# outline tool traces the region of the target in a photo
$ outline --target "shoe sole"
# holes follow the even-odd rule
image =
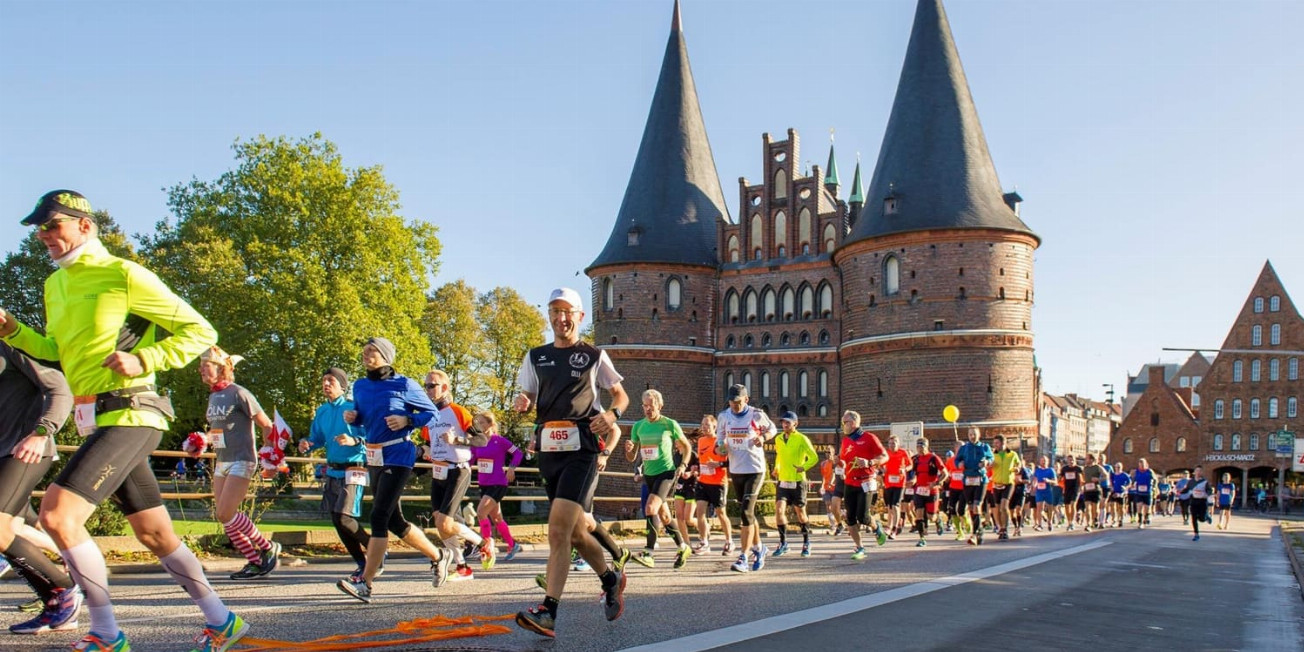
[[[515,617],[515,622],[524,629],[549,638],[556,638],[555,631],[543,628],[528,618],[522,616],[519,612]]]
[[[336,582],[336,588],[346,595],[355,599],[361,602],[369,604],[371,601],[371,596],[363,596],[351,590],[351,588],[346,588],[346,584],[342,582]]]
[[[634,557],[632,560],[644,567],[649,568],[653,568],[655,565],[655,559],[646,559],[638,557]]]
[[[18,635],[39,635],[45,633],[59,631],[64,631],[78,628],[78,621],[75,619],[57,626],[42,626],[36,629],[25,631],[11,627],[9,631],[13,634]]]

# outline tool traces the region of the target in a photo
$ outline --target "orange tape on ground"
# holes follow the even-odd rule
[[[399,622],[393,629],[330,636],[310,641],[298,642],[246,637],[240,640],[241,652],[341,652],[350,650],[382,648],[461,638],[480,637],[510,633],[513,629],[499,624],[483,624],[488,622],[511,620],[513,615],[497,616],[471,616],[459,618],[440,616]]]

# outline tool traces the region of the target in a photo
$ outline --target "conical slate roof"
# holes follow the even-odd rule
[[[862,212],[846,243],[893,233],[931,229],[988,228],[1022,232],[1035,236],[1003,200],[1003,195],[941,0],[919,0],[911,35],[890,117]],[[890,196],[895,197],[895,214],[886,214],[885,201]]]
[[[641,143],[616,221],[606,246],[590,267],[624,263],[655,262],[715,266],[720,262],[717,250],[717,228],[720,221],[728,219],[727,209],[701,114],[681,27],[679,5],[676,1],[670,35]]]

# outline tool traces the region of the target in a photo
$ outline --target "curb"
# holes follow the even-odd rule
[[[1297,586],[1300,592],[1301,599],[1304,600],[1304,562],[1301,561],[1300,555],[1296,550],[1288,534],[1288,530],[1297,529],[1304,531],[1304,528],[1287,528],[1284,523],[1279,522],[1278,529],[1282,540],[1285,547],[1287,556],[1297,582]]]

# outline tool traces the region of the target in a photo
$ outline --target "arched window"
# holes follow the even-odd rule
[[[774,321],[776,314],[776,295],[773,289],[768,288],[764,291],[762,304],[764,309],[764,317],[765,321],[770,322]]]
[[[800,295],[800,309],[799,314],[801,319],[811,319],[814,309],[814,293],[812,288],[807,285],[802,288]]]
[[[774,177],[773,193],[774,199],[783,199],[787,197],[788,178],[784,169],[780,168],[776,170]]]
[[[754,251],[760,250],[763,246],[763,222],[760,215],[757,214],[752,216],[750,224],[750,238],[749,247]]]
[[[1250,380],[1253,382],[1257,382],[1261,380],[1261,361],[1256,359],[1251,361],[1251,365]]]
[[[726,349],[734,349],[736,346],[736,341],[735,336],[731,335],[726,338]],[[726,383],[731,385],[732,383]]]
[[[1286,414],[1287,418],[1295,418],[1297,415],[1297,398],[1293,396],[1287,398],[1287,405]]]
[[[804,253],[808,253],[811,240],[811,211],[807,208],[803,207],[799,212],[798,225],[798,249]]]
[[[1262,325],[1254,325],[1252,328],[1252,346],[1262,346]]]
[[[676,278],[671,278],[668,282],[666,292],[668,310],[677,310],[681,307],[682,297],[682,284],[680,280]]]
[[[797,410],[799,417],[803,417],[808,416],[808,408],[804,405],[800,405]]]
[[[1213,449],[1216,451],[1222,451],[1224,447],[1224,438],[1222,434],[1215,434],[1213,438]]]
[[[803,370],[799,373],[798,384],[799,396],[803,398],[807,397],[809,395],[808,384],[809,377],[807,372]]]
[[[754,348],[754,337],[750,334],[746,334],[743,339],[743,344],[744,348]]]
[[[725,396],[727,397],[729,388],[734,384],[734,374],[731,372],[727,372],[724,377],[724,382]]]
[[[740,245],[738,237],[735,235],[731,235],[727,244],[728,256],[729,262],[735,263],[740,262]]]
[[[1241,451],[1242,439],[1240,433],[1235,433],[1231,435],[1231,451]]]
[[[1232,382],[1243,382],[1243,362],[1240,360],[1234,360],[1232,367]]]
[[[1264,310],[1264,301],[1262,297],[1255,297],[1253,304],[1253,309],[1254,313],[1262,313]]]
[[[778,211],[774,217],[774,238],[777,251],[786,251],[788,241],[788,237],[786,219],[786,214],[782,211]],[[777,256],[782,256],[782,253],[778,253]]]
[[[761,395],[765,397],[770,397],[770,376],[769,372],[762,372],[760,377],[761,381]]]
[[[821,403],[818,407],[818,416],[823,417],[828,417],[828,405],[825,403]]]
[[[811,339],[809,333],[804,331],[800,334],[799,341],[800,345],[807,346],[811,344]]]
[[[1160,443],[1158,437],[1152,437],[1149,442],[1149,453],[1156,453],[1160,452]]]
[[[828,318],[832,316],[833,304],[833,291],[830,284],[826,283],[821,286],[819,297],[819,315],[823,318]]]
[[[819,344],[823,346],[829,345],[831,341],[831,337],[828,331],[826,330],[820,332],[819,339]]]
[[[785,332],[780,335],[780,346],[785,347],[790,346],[791,342],[791,337],[789,333]]]
[[[744,372],[742,379],[742,384],[747,388],[749,395],[752,393],[752,376],[750,372]]]
[[[762,348],[769,348],[772,342],[772,336],[768,333],[764,333],[761,338],[761,344]]]
[[[1260,400],[1257,398],[1252,398],[1250,401],[1250,419],[1256,419],[1260,418]]]
[[[739,299],[737,294],[731,289],[726,297],[726,302],[725,324],[734,324],[738,323],[740,314]]]
[[[1270,337],[1269,341],[1270,345],[1279,345],[1281,337],[1281,328],[1280,324],[1272,324],[1270,328]]]
[[[1273,419],[1278,418],[1279,408],[1279,403],[1277,397],[1272,397],[1268,399],[1268,418]]]
[[[836,232],[834,226],[831,224],[827,224],[823,232],[824,252],[830,252],[835,248],[836,242]]]
[[[1280,362],[1278,358],[1274,358],[1269,361],[1269,381],[1278,381],[1280,378]]]
[[[1224,419],[1224,402],[1221,398],[1214,401],[1214,419]]]
[[[1133,451],[1133,443],[1131,438],[1124,438],[1123,443],[1123,452],[1126,454],[1131,454]]]
[[[1248,450],[1254,451],[1258,451],[1259,449],[1260,438],[1258,434],[1251,434],[1249,438],[1249,445]]]
[[[602,290],[603,294],[603,309],[609,311],[614,307],[614,285],[611,278],[603,278]]]
[[[1270,298],[1270,305],[1269,310],[1272,312],[1278,312],[1280,309],[1280,297],[1275,295]]]
[[[745,311],[747,322],[755,322],[758,316],[757,295],[750,287],[746,292],[744,297]]]
[[[899,282],[900,280],[900,263],[896,256],[890,255],[885,259],[883,271],[885,284],[884,289],[884,293],[889,296],[897,294],[900,290]]]
[[[786,371],[781,371],[779,377],[779,381],[780,397],[787,398],[790,396],[790,374]]]
[[[782,292],[782,297],[781,299],[783,320],[788,321],[793,320],[795,308],[795,291],[790,287],[785,287]]]
[[[818,378],[818,396],[821,398],[828,398],[828,375],[827,371],[820,370]]]
[[[1186,452],[1187,448],[1187,442],[1185,437],[1178,437],[1176,441],[1176,450],[1178,453],[1182,453]]]
[[[1299,363],[1298,358],[1293,357],[1288,360],[1287,380],[1298,380],[1299,376]]]
[[[1232,419],[1242,419],[1242,411],[1243,405],[1241,399],[1234,399],[1232,402]]]

